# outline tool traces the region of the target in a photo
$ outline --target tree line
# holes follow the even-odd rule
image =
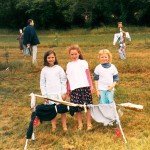
[[[0,28],[22,28],[27,25],[27,19],[32,18],[35,22],[36,28],[41,29],[48,29],[52,28],[61,29],[75,27],[93,28],[108,25],[112,25],[110,26],[116,25],[120,20],[124,24],[140,26],[150,26],[150,12],[149,14],[150,6],[150,0],[1,0],[0,5]]]

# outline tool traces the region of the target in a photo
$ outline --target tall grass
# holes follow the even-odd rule
[[[35,129],[36,141],[29,141],[28,149],[33,150],[80,150],[84,149],[89,150],[146,150],[150,149],[149,140],[150,142],[150,121],[149,117],[150,111],[150,70],[150,58],[149,32],[149,28],[136,28],[130,27],[127,28],[131,35],[132,41],[130,42],[126,41],[127,45],[127,60],[123,61],[119,59],[118,52],[118,45],[112,47],[113,33],[117,30],[114,28],[100,28],[91,30],[79,29],[64,31],[58,31],[54,30],[46,31],[38,31],[38,33],[41,43],[38,48],[38,63],[36,67],[31,65],[31,56],[24,57],[22,53],[19,49],[19,45],[16,39],[17,32],[8,32],[0,30],[0,89],[1,93],[0,98],[0,130],[1,134],[0,149],[5,150],[20,150],[24,148],[26,132],[29,124],[31,112],[30,109],[30,99],[29,94],[32,92],[40,94],[39,82],[41,69],[43,66],[43,56],[45,52],[51,48],[56,51],[59,64],[66,70],[66,65],[70,58],[66,50],[66,46],[77,43],[81,46],[84,58],[88,61],[92,78],[93,73],[95,66],[99,63],[97,57],[98,51],[103,48],[107,48],[112,52],[113,58],[113,62],[118,68],[120,80],[115,91],[115,99],[116,103],[130,102],[143,105],[145,109],[141,112],[135,111],[122,108],[123,114],[120,118],[123,130],[129,144],[125,144],[123,138],[117,138],[114,131],[115,126],[111,127],[105,127],[101,124],[96,122],[93,119],[93,130],[88,132],[86,130],[85,115],[83,111],[84,125],[84,130],[79,132],[77,129],[77,123],[76,116],[67,115],[68,132],[63,132],[61,124],[61,119],[59,113],[57,116],[57,131],[52,134],[50,122],[44,122]],[[93,99],[94,105],[98,103],[95,92],[93,94]],[[37,104],[41,104],[44,100],[37,97]],[[54,42],[57,36],[58,43]],[[8,56],[6,58],[6,47]]]

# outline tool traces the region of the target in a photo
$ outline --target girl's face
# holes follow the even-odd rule
[[[47,61],[49,64],[49,66],[53,66],[55,61],[55,55],[53,54],[51,54],[47,56]]]
[[[102,54],[99,56],[99,61],[100,59],[101,64],[109,63],[109,58],[108,54],[104,54],[106,53]]]
[[[80,55],[76,49],[70,51],[70,56],[73,61],[75,61],[79,59],[79,55]]]

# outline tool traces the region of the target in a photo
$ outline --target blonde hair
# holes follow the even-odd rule
[[[80,49],[79,45],[72,45],[68,47],[67,48],[67,49],[70,55],[71,50],[77,50],[77,51],[79,54],[79,59],[82,59],[83,61],[83,57],[81,51],[81,47]]]
[[[99,59],[102,54],[107,54],[109,58],[109,63],[113,62],[112,61],[112,55],[108,49],[104,49],[100,50],[98,54],[98,57]]]

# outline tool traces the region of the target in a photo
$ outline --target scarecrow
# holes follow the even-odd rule
[[[105,124],[103,125],[106,126],[113,126],[113,122],[117,124],[119,128],[115,128],[115,130],[117,137],[120,137],[122,133],[122,135],[125,142],[127,145],[127,141],[121,126],[121,124],[118,113],[117,114],[116,106],[115,102],[114,102],[110,104],[105,104],[91,105],[93,104],[88,105],[84,104],[85,105],[71,103],[66,101],[54,99],[48,99],[55,102],[59,104],[57,105],[51,105],[41,104],[36,106],[36,97],[39,97],[44,98],[43,96],[32,93],[30,94],[31,98],[31,108],[33,111],[31,115],[31,118],[28,129],[27,128],[25,147],[24,145],[24,150],[28,150],[27,149],[28,140],[35,140],[34,127],[36,127],[38,124],[38,119],[41,123],[44,121],[50,121],[54,118],[55,118],[58,113],[65,113],[69,112],[72,117],[76,111],[77,113],[77,107],[82,107],[86,114],[88,107],[90,110],[90,111],[92,118],[97,122]],[[129,103],[126,103],[122,104],[118,104],[118,106],[128,108],[140,110],[143,110],[143,106]]]
[[[113,46],[114,45],[115,45],[118,40],[119,45],[118,50],[120,58],[120,59],[125,60],[126,58],[126,49],[125,38],[127,38],[130,42],[131,40],[131,38],[128,32],[123,31],[122,28],[123,27],[122,22],[118,22],[118,27],[120,31],[120,33],[118,33],[114,34]]]

